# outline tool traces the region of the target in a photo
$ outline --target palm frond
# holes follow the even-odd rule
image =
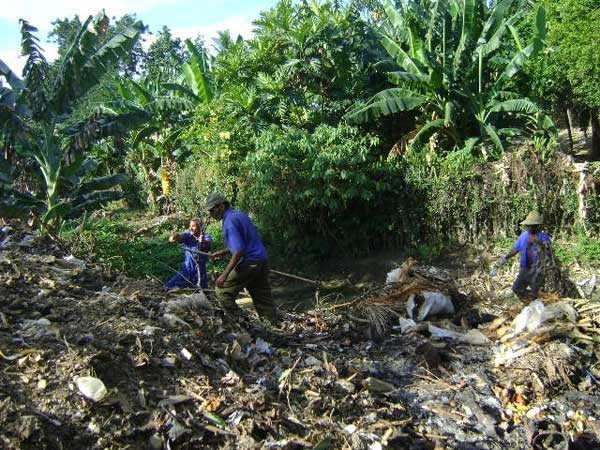
[[[424,96],[409,90],[398,88],[392,88],[383,91],[375,95],[365,104],[354,107],[344,116],[348,121],[361,123],[371,119],[407,110],[412,110],[422,105],[426,102],[427,98]]]

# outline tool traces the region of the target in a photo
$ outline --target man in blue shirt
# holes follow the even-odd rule
[[[202,232],[203,220],[195,218],[189,221],[189,231],[181,233],[174,233],[169,238],[169,242],[176,242],[181,244],[184,250],[184,261],[181,268],[181,271],[174,276],[165,283],[165,287],[169,289],[191,287],[200,287],[205,290],[208,286],[208,281],[206,264],[208,259],[207,255],[199,255],[198,251],[205,252],[209,252],[211,247],[211,236]]]
[[[255,308],[260,317],[273,323],[277,322],[277,311],[271,295],[271,289],[268,277],[269,272],[268,263],[268,256],[254,223],[245,213],[231,208],[229,202],[223,194],[217,193],[208,194],[206,205],[206,209],[215,220],[222,220],[222,231],[226,249],[211,253],[211,258],[220,258],[230,252],[231,258],[222,274],[216,279],[216,296],[227,311],[234,313],[239,312],[239,308],[235,302],[238,294],[242,289],[246,288],[250,294]]]
[[[502,257],[495,265],[492,274],[495,274],[495,269],[506,262],[516,254],[520,252],[520,269],[517,277],[513,284],[513,292],[521,298],[533,299],[537,298],[539,290],[544,280],[544,266],[543,261],[540,261],[540,255],[545,246],[549,246],[551,242],[550,237],[544,232],[540,230],[540,225],[543,223],[540,214],[536,211],[532,211],[522,223],[528,228],[518,237],[511,250],[507,255]]]

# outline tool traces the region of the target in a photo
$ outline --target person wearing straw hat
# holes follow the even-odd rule
[[[518,253],[520,254],[520,269],[517,277],[513,284],[512,289],[515,294],[523,299],[534,299],[538,297],[538,293],[544,279],[544,266],[539,264],[539,245],[544,242],[551,243],[549,235],[539,229],[543,222],[542,218],[539,212],[532,210],[521,224],[527,227],[525,231],[519,236],[509,253],[501,258],[494,266],[490,275],[495,275],[496,269],[507,262],[507,261]]]
[[[272,298],[269,277],[268,255],[257,230],[251,219],[243,212],[233,209],[225,196],[219,193],[212,193],[207,196],[205,208],[215,220],[222,220],[222,229],[223,237],[226,249],[211,253],[211,258],[217,259],[230,253],[231,257],[224,271],[216,280],[216,296],[226,311],[235,314],[239,313],[240,309],[235,302],[237,295],[242,289],[246,288],[250,294],[255,308],[259,316],[275,325],[278,321],[278,313]]]

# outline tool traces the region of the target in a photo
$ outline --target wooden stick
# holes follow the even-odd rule
[[[295,275],[271,269],[270,272],[287,277],[295,279],[316,285],[316,286],[320,286],[321,282],[313,280]]]

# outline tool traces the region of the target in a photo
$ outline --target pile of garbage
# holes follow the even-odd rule
[[[468,288],[489,281],[482,272],[459,279],[446,270],[407,260],[385,283],[356,298],[325,304],[304,313],[286,312],[282,327],[276,329],[260,322],[252,310],[239,317],[230,317],[202,293],[168,293],[151,280],[135,280],[103,270],[71,255],[60,243],[5,227],[0,242],[0,447],[8,449],[169,449],[222,448],[256,449],[511,448],[561,449],[598,447],[600,413],[598,407],[600,301],[591,299],[558,299],[519,305],[499,300],[487,291]]]

